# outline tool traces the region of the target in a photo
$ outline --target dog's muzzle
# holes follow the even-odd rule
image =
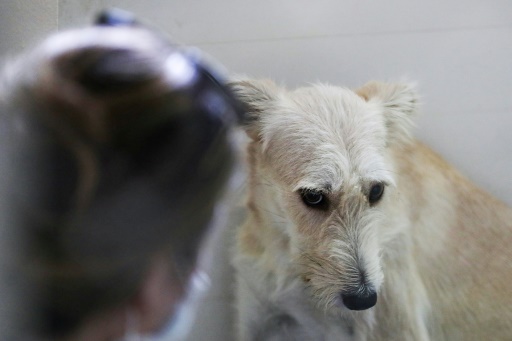
[[[377,301],[377,294],[375,290],[371,289],[360,291],[355,293],[351,292],[352,293],[342,293],[341,296],[343,303],[348,309],[352,310],[356,310],[356,311],[369,309],[375,305]]]

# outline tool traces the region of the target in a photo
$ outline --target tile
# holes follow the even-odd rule
[[[58,17],[58,0],[49,0],[35,3],[29,0],[5,1],[0,1],[0,57],[11,56],[19,53],[26,49],[31,47],[49,34],[57,31]]]
[[[372,79],[390,80],[409,79],[418,82],[424,105],[421,107],[425,112],[439,114],[448,114],[455,111],[480,112],[512,110],[512,81],[512,68],[508,67],[512,56],[511,29],[467,30],[468,31],[411,33],[377,36],[313,38],[281,41],[264,41],[198,45],[221,62],[231,72],[263,77],[271,77],[282,83],[294,86],[318,81],[356,87]]]
[[[459,112],[451,115],[437,116],[431,118],[421,117],[418,126],[417,136],[429,145],[480,187],[486,190],[512,207],[512,182],[509,177],[512,169],[512,136],[509,131],[512,126],[512,112],[490,112],[483,115],[470,114]]]
[[[455,30],[465,28],[511,26],[512,12],[512,3],[507,0],[495,0],[486,2],[479,0],[466,0],[446,1],[442,0],[420,1],[397,0],[389,1],[353,0],[346,1],[330,0],[307,1],[287,0],[275,1],[271,0],[249,1],[221,0],[213,1],[153,0],[149,3],[138,0],[100,0],[78,1],[62,0],[60,7],[60,19],[61,27],[68,27],[86,23],[91,14],[102,8],[114,6],[131,10],[151,24],[169,33],[181,42],[192,44],[216,42],[279,39],[318,36],[347,35],[361,35],[388,32],[399,32],[433,30]]]

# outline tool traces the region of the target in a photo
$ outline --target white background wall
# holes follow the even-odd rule
[[[0,0],[0,56],[11,55],[31,46],[50,32],[55,31],[58,27],[58,14],[59,0],[39,0],[35,1],[27,0]]]
[[[398,0],[382,1],[360,0],[216,0],[118,0],[62,0],[58,1],[0,0],[0,54],[24,46],[49,31],[87,24],[99,9],[110,6],[117,6],[133,11],[146,22],[168,33],[178,42],[198,46],[222,62],[230,72],[243,73],[259,77],[270,77],[292,87],[317,80],[356,88],[370,79],[392,80],[405,77],[418,82],[423,99],[422,114],[418,121],[417,135],[437,150],[478,184],[512,205],[512,54],[512,0]],[[229,308],[228,294],[220,289],[229,283],[225,281],[217,285],[201,317],[203,329],[209,331],[204,340],[226,340],[230,322],[221,314]],[[230,269],[222,268],[216,272],[218,278],[226,278]],[[202,332],[198,331],[193,340],[201,339]]]
[[[229,71],[261,77],[271,77],[291,87],[318,80],[355,88],[371,79],[399,79],[403,77],[417,81],[423,98],[423,113],[418,122],[418,136],[439,151],[476,182],[512,205],[512,180],[509,174],[512,170],[512,0],[401,0],[383,1],[361,0],[250,0],[246,1],[232,0],[201,1],[197,0],[91,0],[87,1],[61,0],[59,8],[59,28],[85,25],[100,8],[116,6],[134,11],[144,20],[168,33],[178,42],[199,46],[223,63]]]

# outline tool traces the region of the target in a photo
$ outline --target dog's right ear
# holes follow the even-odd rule
[[[257,142],[261,137],[261,124],[262,118],[273,106],[281,90],[272,80],[266,79],[257,80],[242,78],[237,78],[230,80],[228,84],[235,95],[243,104],[246,113],[243,125],[246,132],[249,137]]]

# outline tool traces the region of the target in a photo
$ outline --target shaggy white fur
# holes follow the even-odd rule
[[[232,82],[232,89],[247,106],[248,118],[245,129],[251,140],[248,146],[248,219],[237,231],[237,242],[233,258],[237,274],[238,340],[509,340],[512,336],[512,216],[512,210],[473,185],[438,156],[411,136],[411,128],[418,102],[415,87],[408,84],[369,83],[357,91],[321,84],[289,91],[268,80],[240,79]]]

